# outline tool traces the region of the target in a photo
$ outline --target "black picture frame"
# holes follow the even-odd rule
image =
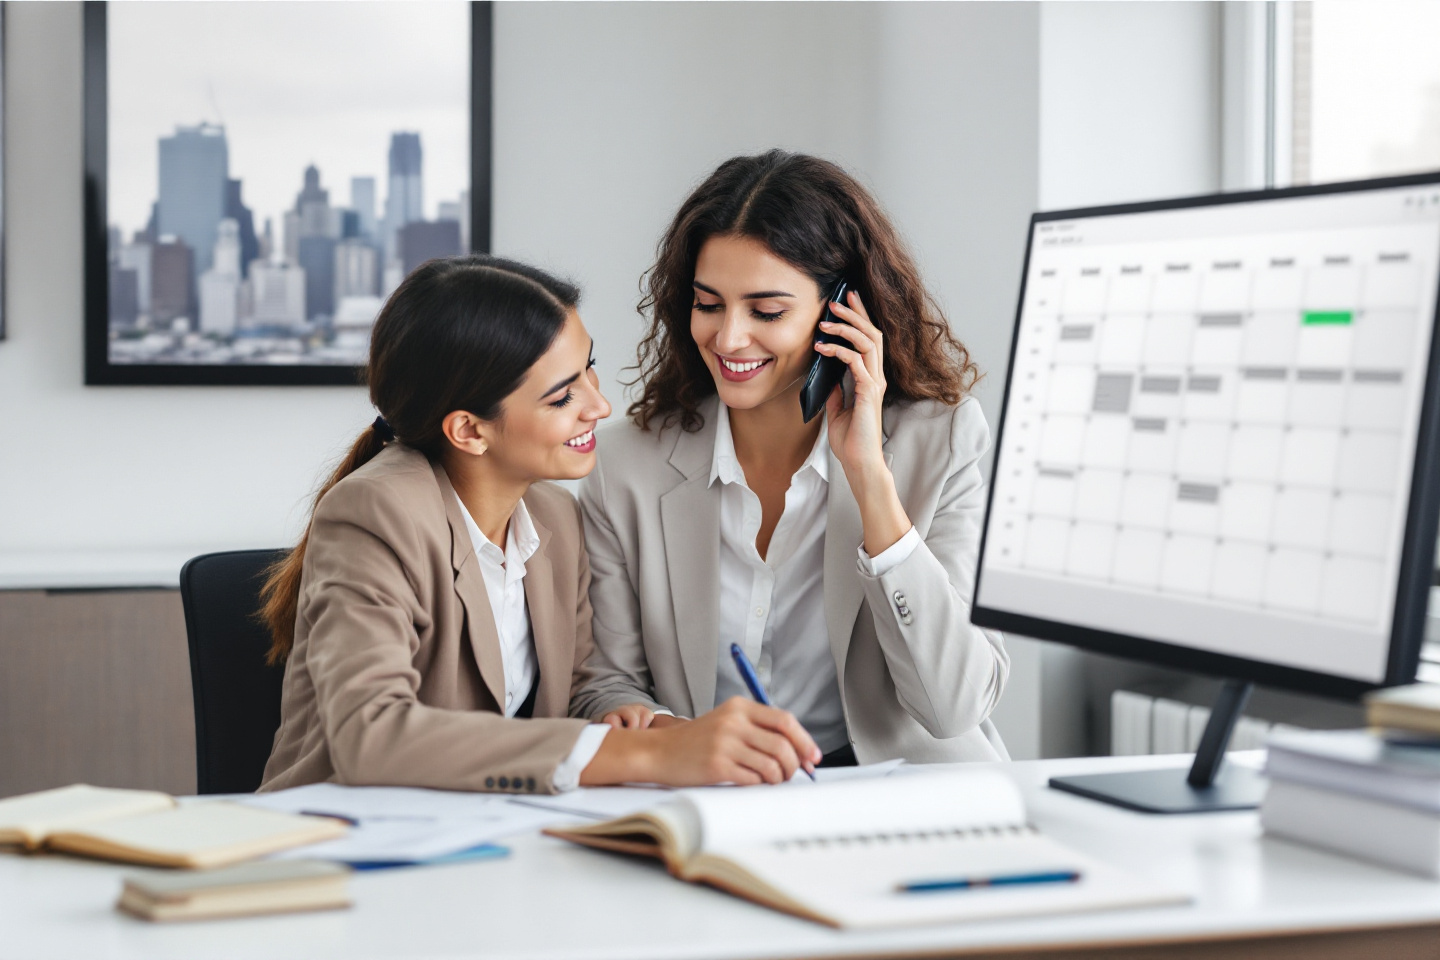
[[[1228,680],[1237,680],[1349,701],[1357,700],[1376,688],[1414,682],[1424,636],[1430,588],[1435,579],[1436,533],[1440,523],[1440,485],[1432,480],[1440,471],[1440,303],[1437,299],[1420,416],[1385,675],[1378,683],[1207,651],[1183,645],[1020,614],[984,605],[979,599],[996,485],[989,485],[972,601],[972,623],[981,626],[1067,645],[1094,652]],[[1206,195],[1179,199],[1033,213],[1025,253],[1005,390],[992,449],[1001,450],[1025,303],[1025,292],[1036,225],[1048,221],[1189,208],[1407,186],[1440,186],[1440,172],[1297,187]]]
[[[112,363],[109,354],[109,272],[107,260],[108,75],[107,4],[104,0],[86,0],[83,12],[84,119],[84,171],[83,175],[85,319],[84,328],[84,382],[87,386],[136,385],[354,386],[360,383],[361,367],[341,365],[153,364]],[[470,251],[488,253],[491,242],[492,185],[493,5],[491,0],[470,0],[471,61],[470,66]]]

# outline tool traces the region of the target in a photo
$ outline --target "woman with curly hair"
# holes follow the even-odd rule
[[[970,625],[969,611],[985,495],[978,464],[990,441],[980,406],[967,395],[977,369],[925,287],[896,231],[867,190],[835,164],[777,150],[725,162],[686,199],[662,239],[641,308],[651,323],[640,349],[639,398],[629,409],[629,421],[602,430],[598,464],[582,486],[581,501],[593,574],[594,676],[576,709],[628,727],[669,726],[746,692],[727,651],[736,643],[748,654],[775,704],[798,717],[832,766],[901,758],[918,763],[1007,758],[990,719],[1009,671],[1002,635]],[[806,422],[799,399],[803,379],[817,353],[844,363],[847,383],[830,394],[823,416]],[[845,302],[828,305],[842,323],[821,322],[829,292],[842,278],[850,286]]]

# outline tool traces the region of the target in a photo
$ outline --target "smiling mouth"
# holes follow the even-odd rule
[[[750,379],[772,362],[774,358],[754,359],[731,359],[716,354],[719,363],[722,376],[728,381],[741,381]]]
[[[581,435],[566,441],[564,445],[579,452],[588,452],[594,448],[595,444],[595,436],[593,428]]]

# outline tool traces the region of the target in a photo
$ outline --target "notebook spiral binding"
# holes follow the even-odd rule
[[[987,839],[1006,839],[1036,835],[1040,832],[1032,823],[1019,824],[1007,824],[925,831],[905,831],[802,838],[776,841],[774,845],[778,851],[802,851],[820,849],[844,849],[871,845],[968,841]]]

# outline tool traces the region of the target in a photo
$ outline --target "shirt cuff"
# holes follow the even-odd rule
[[[905,561],[922,541],[913,524],[909,531],[897,541],[879,555],[873,558],[868,555],[862,546],[857,548],[859,569],[862,574],[874,578],[881,577]]]
[[[578,786],[581,773],[594,757],[610,729],[609,724],[589,724],[582,731],[570,753],[557,767],[552,779],[556,790],[562,792],[573,790]]]

